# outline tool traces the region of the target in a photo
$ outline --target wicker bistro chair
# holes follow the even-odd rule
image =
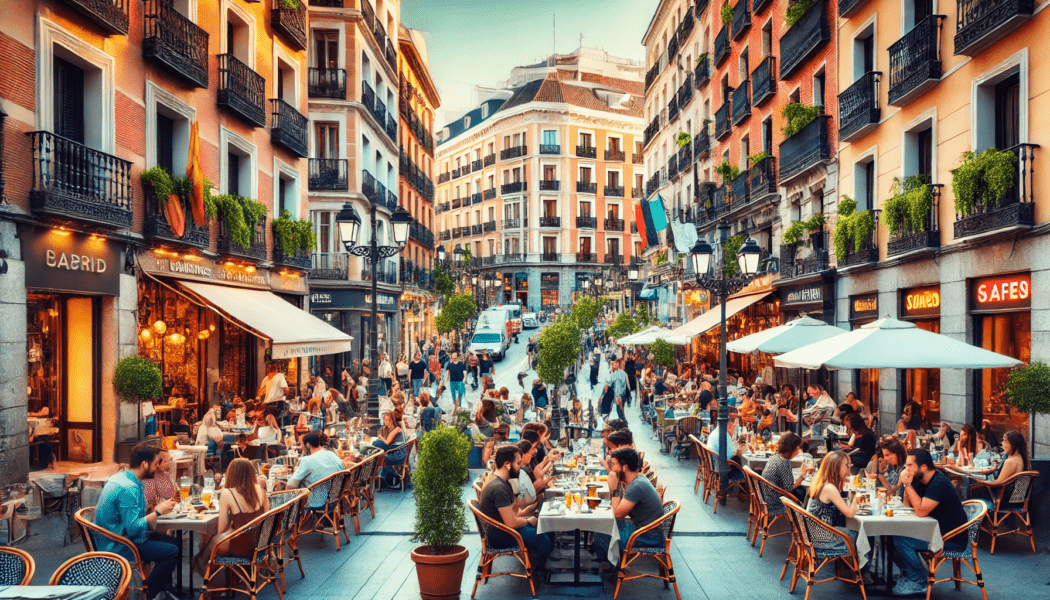
[[[480,501],[476,499],[469,499],[468,504],[475,518],[482,541],[482,548],[476,577],[471,596],[471,600],[475,596],[478,584],[491,578],[505,575],[524,578],[528,580],[533,597],[537,596],[533,579],[533,568],[526,548],[523,541],[518,532],[502,523],[489,518],[480,511]],[[501,556],[513,556],[524,568],[525,574],[510,571],[492,573],[492,563]],[[498,529],[515,539],[515,545],[511,547],[499,548],[493,547],[489,541],[489,534],[492,529]]]
[[[117,544],[127,547],[134,560],[133,567],[139,578],[139,586],[131,585],[131,589],[144,593],[149,574],[149,565],[143,562],[135,545],[131,540],[102,528],[94,523],[96,507],[87,507],[79,510],[74,514],[74,518],[81,530],[82,541],[86,551],[90,553],[98,551],[98,541],[100,537],[107,539]]]
[[[742,480],[729,483],[724,491],[721,488],[721,478],[716,466],[718,457],[708,446],[701,445],[700,449],[704,454],[704,459],[707,463],[707,480],[704,486],[704,495],[703,500],[705,504],[712,493],[715,493],[714,514],[717,514],[718,504],[719,506],[718,496],[723,495],[728,496],[729,492],[735,487],[740,494],[747,494],[747,479]],[[740,469],[742,467],[733,460],[727,460],[728,466]]]
[[[118,554],[107,552],[86,552],[68,560],[59,567],[52,576],[48,585],[98,586],[107,588],[108,592],[101,600],[121,600],[127,597],[132,575],[132,566],[127,560]]]
[[[21,549],[5,546],[0,546],[0,586],[20,586],[29,585],[35,572],[35,562],[31,555]]]
[[[759,557],[763,555],[765,543],[770,538],[792,533],[790,527],[785,531],[773,534],[770,533],[773,525],[780,520],[787,520],[787,510],[779,500],[781,496],[793,497],[792,493],[773,484],[749,467],[745,466],[744,472],[750,484],[754,513],[754,531],[751,543],[754,548],[760,533],[762,536]]]
[[[304,489],[288,490],[269,494],[270,506],[279,508],[279,515],[275,525],[275,529],[270,547],[271,559],[278,569],[282,591],[286,592],[284,572],[287,564],[294,560],[298,565],[302,578],[306,577],[298,549],[299,522],[303,507],[310,492]]]
[[[208,598],[214,592],[244,593],[252,600],[268,585],[273,585],[280,599],[283,600],[283,592],[278,582],[280,567],[273,549],[275,535],[279,528],[278,521],[284,508],[283,506],[264,513],[247,524],[233,532],[220,543],[214,545],[203,577],[204,585],[200,599]],[[242,540],[249,542],[252,549],[250,556],[240,556],[221,551],[227,543],[231,546]],[[213,580],[219,575],[226,573],[225,587],[212,587]]]
[[[405,492],[406,481],[411,475],[411,467],[409,458],[417,442],[417,437],[413,435],[405,443],[386,452],[386,456],[384,461],[384,465],[393,470],[399,476],[401,485],[401,491]]]
[[[645,526],[634,531],[627,541],[618,566],[617,584],[614,593],[615,600],[623,582],[635,579],[646,578],[655,578],[663,580],[665,589],[673,584],[677,600],[681,598],[674,573],[670,552],[673,530],[677,514],[680,509],[680,504],[673,500],[663,504],[663,517]],[[643,556],[651,558],[657,562],[660,570],[659,574],[643,573],[628,575],[627,570],[634,562]],[[654,546],[642,545],[639,541],[640,536],[658,528],[662,529],[665,539],[663,544]]]
[[[353,517],[355,507],[360,507],[360,499],[357,492],[357,488],[361,473],[361,469],[362,463],[355,463],[348,468],[346,478],[343,485],[341,502],[341,514],[344,519],[348,516]],[[349,545],[348,528],[344,526],[344,538]],[[355,520],[355,534],[359,534],[359,525]]]
[[[962,503],[969,521],[942,536],[946,546],[936,553],[927,551],[919,553],[926,562],[929,568],[926,600],[929,600],[934,584],[951,581],[955,582],[955,588],[959,592],[962,583],[978,585],[984,600],[988,599],[979,563],[977,559],[977,544],[982,521],[988,514],[987,506],[980,500],[969,500]],[[950,560],[953,567],[953,576],[937,580],[936,573],[939,567]],[[965,534],[965,545],[960,549],[948,549],[947,544],[954,538],[960,538]],[[977,580],[969,580],[962,577],[961,564],[965,564],[974,574]]]
[[[994,554],[996,540],[1000,536],[1015,534],[1025,536],[1029,539],[1034,554],[1036,550],[1033,528],[1029,508],[1029,503],[1033,489],[1034,479],[1039,476],[1039,471],[1024,471],[1014,475],[999,485],[991,485],[987,483],[971,483],[971,495],[977,488],[987,488],[993,499],[991,507],[981,528],[991,536],[990,554]],[[1018,524],[1014,529],[1000,531],[1000,527],[1012,516],[1016,517]],[[1007,488],[1012,488],[1010,496],[1006,497]]]
[[[853,540],[843,532],[825,523],[797,504],[792,497],[781,496],[781,501],[795,520],[796,533],[799,537],[797,548],[797,560],[789,593],[793,593],[800,576],[807,583],[805,600],[809,600],[812,587],[817,584],[833,580],[838,580],[859,585],[863,600],[867,598],[857,550]],[[852,573],[849,577],[841,576],[837,573],[824,579],[818,579],[818,573],[823,567],[836,562],[843,567],[842,571]],[[828,548],[836,542],[843,542],[846,549]]]
[[[697,436],[691,434],[687,437],[694,445],[695,451],[697,455],[698,463],[696,478],[694,486],[694,495],[697,494],[702,483],[704,484],[706,490],[707,480],[706,469],[706,454],[703,450],[703,445]],[[706,492],[705,490],[705,503],[706,501]]]
[[[679,460],[692,458],[692,454],[694,447],[691,440],[702,434],[703,425],[703,421],[696,417],[690,416],[678,420],[676,428],[676,437],[673,443],[673,450],[672,454]]]
[[[364,507],[369,509],[372,518],[375,519],[375,494],[381,470],[385,461],[385,451],[376,447],[361,464],[361,472],[358,478],[357,487],[358,498],[364,503]],[[362,509],[358,508],[354,511],[355,527],[359,533],[358,517]]]
[[[666,454],[670,452],[671,443],[675,438],[675,430],[676,424],[674,419],[668,419],[665,415],[664,411],[658,410],[656,414],[658,424],[657,431],[659,435],[660,445],[660,452]]]
[[[300,518],[299,528],[300,536],[315,532],[333,536],[337,547],[337,551],[342,550],[338,535],[342,531],[346,536],[342,510],[343,488],[349,471],[341,470],[309,486],[310,494]],[[324,528],[331,528],[330,532]]]

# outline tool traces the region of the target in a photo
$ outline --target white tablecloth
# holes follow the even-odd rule
[[[577,530],[608,534],[611,538],[607,560],[614,565],[619,564],[619,530],[611,508],[605,508],[601,507],[589,513],[577,513],[575,509],[564,510],[564,500],[555,500],[545,504],[539,515],[537,533],[558,532],[568,532]],[[552,512],[550,508],[560,506],[563,510],[560,514]]]
[[[943,540],[938,521],[931,517],[918,517],[911,511],[896,509],[893,517],[887,517],[882,514],[866,516],[860,515],[848,520],[847,527],[858,532],[856,544],[862,568],[866,563],[865,554],[871,550],[868,540],[868,536],[899,536],[915,538],[927,542],[931,551],[935,552],[943,548]]]
[[[0,586],[0,599],[41,600],[96,600],[106,597],[109,591],[106,587],[98,586],[54,586],[33,585],[29,586]]]

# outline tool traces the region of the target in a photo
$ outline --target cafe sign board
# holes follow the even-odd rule
[[[124,243],[98,236],[57,229],[41,229],[26,227],[20,229],[21,255],[25,265],[25,282],[27,288],[33,289],[115,295],[119,295],[119,277],[122,265],[121,252],[126,247]]]
[[[924,287],[901,290],[900,307],[901,318],[939,317],[940,313],[941,297],[939,286]]]
[[[1018,273],[1018,274],[995,276],[971,280],[971,292],[970,299],[972,312],[996,312],[1016,310],[1028,310],[1031,306],[1031,299],[1032,293],[1030,273]]]
[[[140,250],[137,255],[137,263],[142,270],[151,274],[198,281],[209,283],[270,290],[269,272],[250,267],[223,264],[201,256],[193,255],[183,255],[173,252],[150,250]]]
[[[878,318],[878,297],[877,293],[870,293],[861,295],[851,296],[849,300],[850,314],[850,320],[855,321]]]

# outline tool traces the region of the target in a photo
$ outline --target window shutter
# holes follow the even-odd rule
[[[84,71],[68,61],[56,56],[54,60],[54,132],[58,135],[68,138],[79,143],[84,143],[84,99],[83,95],[84,77]]]

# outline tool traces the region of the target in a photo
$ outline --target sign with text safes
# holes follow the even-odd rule
[[[971,312],[998,312],[1030,309],[1032,293],[1030,272],[1007,275],[994,276],[971,280],[970,308]]]
[[[25,263],[25,280],[27,289],[33,289],[114,295],[119,295],[119,276],[123,264],[121,253],[125,247],[124,243],[97,236],[56,229],[43,230],[26,227],[20,229],[22,259]]]

